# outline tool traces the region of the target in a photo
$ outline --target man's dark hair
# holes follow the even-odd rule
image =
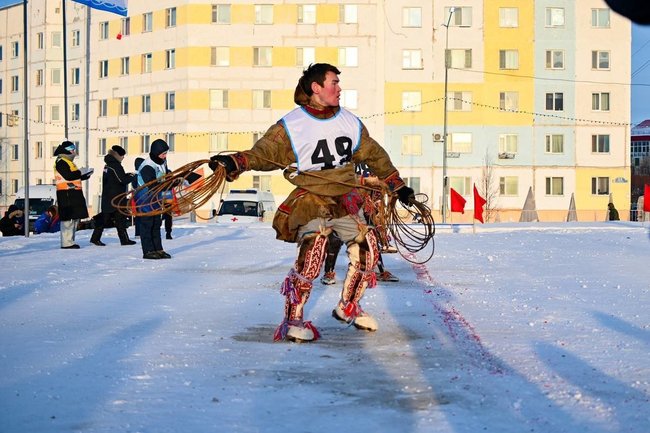
[[[300,86],[307,96],[311,96],[313,92],[310,85],[314,82],[318,83],[321,87],[324,85],[325,77],[327,72],[332,72],[338,75],[341,73],[335,66],[325,63],[317,63],[315,64],[311,64],[307,69],[303,71],[303,74],[299,81]]]

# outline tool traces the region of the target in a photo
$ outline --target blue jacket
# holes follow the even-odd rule
[[[41,214],[34,224],[34,231],[36,234],[45,233],[54,233],[60,231],[60,220],[57,215],[52,222],[52,216],[45,212]]]

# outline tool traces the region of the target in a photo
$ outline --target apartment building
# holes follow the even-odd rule
[[[106,150],[116,143],[128,149],[125,165],[128,171],[136,157],[145,155],[152,140],[164,137],[171,145],[169,160],[171,169],[220,151],[248,149],[267,128],[293,107],[293,91],[303,68],[314,62],[330,62],[341,68],[342,104],[362,118],[373,137],[382,143],[410,185],[427,196],[439,222],[445,169],[449,186],[467,198],[471,209],[473,184],[489,198],[490,220],[517,221],[529,191],[534,195],[539,220],[564,220],[573,195],[579,220],[603,220],[610,198],[621,212],[629,208],[630,146],[630,23],[611,12],[602,0],[528,0],[514,4],[501,0],[354,2],[209,2],[164,0],[157,2],[130,2],[128,18],[94,10],[72,2],[67,3],[68,138],[81,144],[80,164],[101,168]],[[52,147],[64,138],[63,62],[61,2],[40,0],[29,2],[29,141],[30,183],[52,182]],[[6,24],[0,36],[0,112],[14,114],[17,121],[0,125],[2,207],[14,200],[11,196],[23,183],[23,54],[22,5],[0,9],[0,22]],[[272,191],[280,201],[292,189],[279,173],[245,173],[232,187],[257,187]],[[88,181],[88,204],[95,209],[101,189],[100,175]],[[449,215],[455,221],[469,221],[470,213]],[[208,207],[219,205],[216,197]]]

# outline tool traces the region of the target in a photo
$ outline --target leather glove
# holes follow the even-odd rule
[[[223,165],[226,171],[226,175],[236,171],[237,169],[236,165],[234,161],[230,156],[226,155],[215,155],[210,158],[209,168],[215,171],[219,164]]]
[[[401,203],[405,206],[411,206],[413,200],[414,201],[415,201],[415,197],[414,190],[408,186],[404,185],[404,186],[397,190],[398,198]]]

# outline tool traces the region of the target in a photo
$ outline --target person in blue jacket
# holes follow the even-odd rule
[[[57,208],[55,205],[52,205],[41,214],[34,224],[34,231],[36,234],[45,233],[54,233],[60,231],[60,221]]]

